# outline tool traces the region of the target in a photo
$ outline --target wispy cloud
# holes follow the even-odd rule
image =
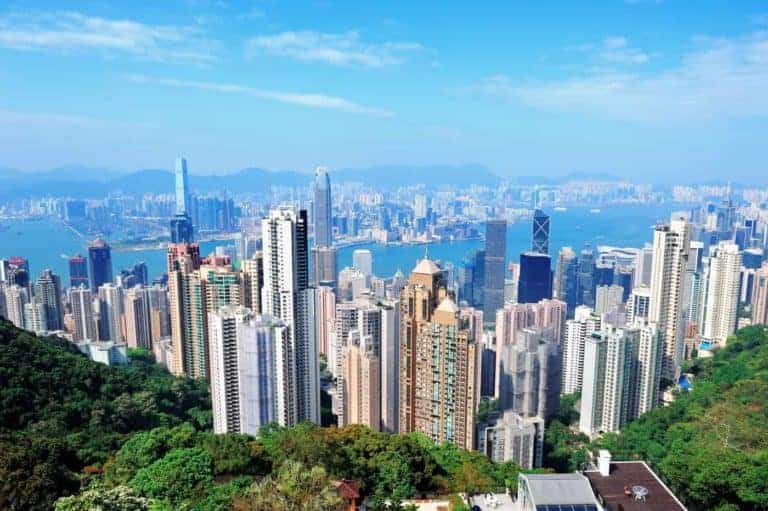
[[[200,37],[194,29],[189,27],[149,25],[129,20],[120,20],[89,16],[76,12],[60,12],[56,13],[17,13],[0,18],[0,47],[17,50],[59,51],[63,52],[84,51],[98,51],[110,53],[122,53],[145,59],[163,61],[185,61],[197,63],[206,63],[215,59],[214,51],[215,43]]]
[[[160,85],[169,87],[195,89],[228,94],[240,94],[250,96],[258,99],[278,102],[307,107],[336,110],[357,114],[361,114],[382,117],[391,117],[395,114],[389,110],[366,106],[344,98],[315,93],[300,93],[271,90],[241,85],[206,81],[199,81],[181,80],[169,78],[158,78],[132,74],[125,77],[135,83]]]
[[[650,57],[647,53],[631,46],[627,38],[620,36],[611,36],[605,38],[597,44],[593,43],[589,43],[578,46],[575,49],[590,56],[601,64],[643,64],[649,61]]]
[[[475,88],[482,93],[515,103],[550,111],[567,112],[632,121],[659,123],[735,117],[768,116],[768,32],[762,31],[731,39],[695,38],[695,48],[683,56],[681,65],[663,70],[642,72],[599,71],[555,81],[536,82],[516,81],[504,75],[490,77]]]
[[[338,34],[309,31],[288,31],[272,35],[259,36],[249,39],[246,44],[246,52],[250,57],[261,53],[287,57],[305,61],[320,62],[336,65],[346,65],[376,68],[402,63],[408,53],[419,51],[424,49],[419,43],[410,42],[364,43],[356,30]]]

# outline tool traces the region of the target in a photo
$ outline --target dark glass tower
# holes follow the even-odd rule
[[[595,254],[587,243],[579,256],[579,265],[577,277],[577,303],[591,307],[595,307],[595,281],[594,277],[595,267]]]
[[[550,256],[543,254],[531,252],[527,252],[520,255],[520,273],[518,285],[518,303],[535,303],[546,298],[552,298],[552,277]]]
[[[171,232],[171,243],[192,243],[194,240],[194,232],[192,223],[189,217],[186,213],[181,214],[176,214],[171,220],[170,226]]]
[[[91,279],[91,289],[94,293],[99,287],[105,283],[112,282],[113,276],[112,270],[111,251],[110,247],[103,239],[99,238],[94,241],[88,248],[89,271]]]
[[[70,283],[70,287],[75,288],[79,287],[80,285],[89,286],[88,271],[88,264],[87,259],[79,254],[77,254],[69,259],[68,263],[69,267]]]
[[[544,254],[549,254],[550,222],[550,217],[540,209],[536,209],[533,216],[532,235],[532,252]]]
[[[49,269],[44,269],[35,283],[35,295],[41,302],[45,308],[46,318],[46,330],[50,331],[63,329],[61,294],[61,283],[60,278]]]
[[[332,240],[332,227],[331,212],[332,208],[330,179],[326,167],[317,167],[316,170],[312,189],[313,195],[313,209],[312,214],[314,225],[315,246],[320,247],[326,247],[331,246]]]
[[[483,295],[483,303],[484,321],[489,322],[495,321],[496,311],[504,306],[504,291],[506,248],[506,220],[501,219],[487,220],[486,226],[484,282]]]

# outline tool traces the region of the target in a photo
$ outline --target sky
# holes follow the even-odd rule
[[[761,1],[660,0],[550,1],[398,1],[163,0],[154,2],[5,0],[0,3],[0,166],[32,171],[72,164],[121,171],[143,168],[171,168],[176,155],[187,156],[191,173],[224,173],[247,167],[309,172],[319,163],[332,168],[361,168],[373,165],[482,164],[501,176],[561,176],[573,172],[610,173],[637,181],[692,181],[734,179],[768,183],[766,152],[768,128],[768,3]]]

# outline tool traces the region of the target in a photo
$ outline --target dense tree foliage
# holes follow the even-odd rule
[[[683,393],[671,405],[652,411],[630,424],[619,434],[606,435],[593,446],[608,448],[617,459],[644,459],[649,461],[678,495],[694,510],[768,510],[768,333],[763,325],[743,329],[729,339],[727,346],[710,359],[697,359],[690,369],[695,374],[692,391]]]
[[[110,367],[90,361],[71,343],[56,337],[41,338],[13,327],[10,323],[0,320],[0,508],[15,510],[50,509],[58,496],[74,493],[80,488],[82,480],[100,471],[102,465],[136,431],[188,422],[204,429],[210,424],[210,403],[207,389],[202,383],[176,378],[154,363],[150,354],[143,351],[132,352],[133,363],[125,367]]]

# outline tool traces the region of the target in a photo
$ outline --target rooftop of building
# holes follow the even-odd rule
[[[413,270],[412,273],[431,275],[438,273],[441,271],[438,265],[433,261],[427,258],[423,258],[425,259],[420,260]]]
[[[598,470],[587,471],[583,474],[588,478],[601,503],[609,510],[613,511],[621,509],[625,511],[686,511],[686,509],[673,493],[643,461],[610,462],[610,475],[604,477]],[[645,494],[641,499],[635,496]]]
[[[458,313],[459,309],[455,302],[449,297],[445,297],[439,305],[436,310],[437,311],[448,312],[453,314]]]
[[[575,509],[592,510],[597,510],[596,501],[588,480],[584,475],[576,473],[565,473],[561,474],[524,474],[519,477],[526,480],[530,495],[537,509],[547,509],[541,506],[552,506],[552,509],[558,509],[558,506],[584,506]]]

